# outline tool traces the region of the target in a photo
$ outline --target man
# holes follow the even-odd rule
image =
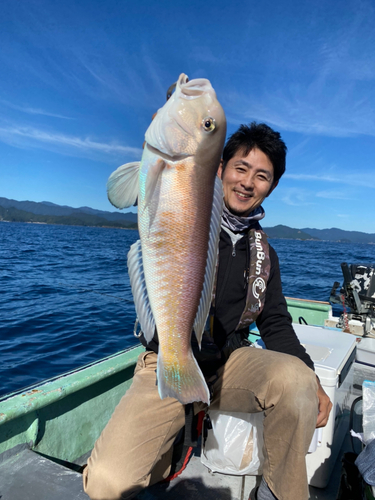
[[[210,314],[212,330],[206,334],[202,349],[197,358],[204,373],[209,380],[212,393],[210,408],[236,412],[264,412],[264,469],[262,482],[258,490],[251,492],[250,500],[306,500],[308,496],[305,457],[315,428],[326,425],[332,405],[313,371],[313,363],[299,342],[292,327],[282,290],[277,256],[261,229],[259,222],[264,216],[262,203],[276,187],[285,170],[286,147],[279,134],[266,125],[253,123],[249,126],[243,126],[227,141],[218,173],[222,180],[225,204],[220,237],[219,261],[214,298]],[[156,385],[157,341],[156,336],[138,360],[132,385],[120,402],[95,446],[84,473],[84,487],[92,500],[116,500],[133,498],[138,492],[169,475],[174,440],[185,423],[185,407],[173,398],[160,399]],[[249,323],[256,322],[267,350],[246,347]],[[195,411],[202,409],[202,404],[195,404]]]

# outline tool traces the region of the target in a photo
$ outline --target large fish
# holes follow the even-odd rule
[[[159,343],[157,373],[158,389],[161,398],[174,397],[184,404],[196,401],[210,402],[207,384],[191,350],[191,337],[193,329],[200,344],[210,305],[216,264],[222,205],[222,192],[221,183],[216,174],[219,165],[226,132],[226,122],[223,110],[209,81],[205,79],[188,80],[186,75],[180,74],[175,91],[166,103],[157,113],[146,132],[144,150],[141,162],[131,163],[121,166],[110,176],[107,187],[109,200],[119,209],[133,205],[138,197],[138,221],[140,240],[131,247],[128,256],[128,267],[137,315],[147,342],[153,338],[156,324]]]

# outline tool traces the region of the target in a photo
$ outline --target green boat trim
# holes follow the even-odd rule
[[[33,450],[58,460],[79,463],[79,458],[89,452],[122,396],[130,386],[137,358],[144,348],[140,345],[99,361],[46,381],[38,386],[33,386],[22,391],[0,398],[0,455],[20,445],[24,445]],[[63,429],[69,429],[70,439],[66,439]]]
[[[66,397],[78,391],[94,385],[94,384],[130,367],[133,368],[138,356],[143,350],[143,346],[136,346],[104,358],[98,362],[94,362],[61,375],[52,378],[0,398],[0,425],[30,412],[39,410],[50,404]]]
[[[300,299],[291,298],[287,297],[286,299],[289,313],[291,314],[294,323],[298,323],[302,317],[308,324],[320,326],[324,326],[325,320],[332,318],[332,307],[329,302],[315,301]]]

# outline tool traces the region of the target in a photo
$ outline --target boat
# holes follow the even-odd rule
[[[88,496],[82,490],[82,472],[95,442],[122,396],[130,386],[137,358],[144,348],[139,344],[133,347],[69,372],[4,396],[0,397],[0,500],[87,500]],[[250,491],[259,480],[259,476],[237,476],[214,472],[201,463],[201,449],[198,445],[193,451],[190,461],[183,473],[169,483],[160,483],[148,488],[136,497],[141,500],[182,498],[187,500],[200,498],[220,500],[247,500]],[[365,340],[366,336],[343,332],[338,318],[333,316],[331,303],[327,302],[287,298],[288,309],[297,330],[303,328],[323,332],[328,344],[333,336],[342,335],[349,337],[354,346],[342,364],[352,377],[346,400],[347,408],[361,395],[363,379],[375,380],[375,362],[371,364],[373,353],[369,352],[369,358],[366,364],[354,359],[356,344]],[[342,456],[354,446],[359,454],[361,447],[360,443],[353,445],[349,436],[349,411],[344,411],[337,419],[345,422],[344,438],[339,443],[325,488],[309,485],[310,500],[335,500],[340,485]],[[256,343],[259,339],[259,333],[254,329],[249,332],[249,339]],[[360,431],[361,420],[359,412],[354,423]],[[344,280],[343,290],[351,293]]]

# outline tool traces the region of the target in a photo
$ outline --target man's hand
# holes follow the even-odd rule
[[[318,388],[317,394],[319,402],[319,414],[318,414],[316,427],[318,428],[323,427],[327,424],[330,412],[332,408],[332,403],[322,387],[317,376]]]

